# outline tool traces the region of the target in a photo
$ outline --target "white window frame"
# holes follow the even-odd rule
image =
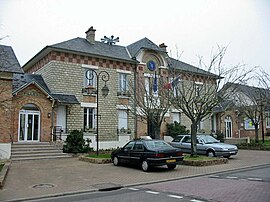
[[[93,75],[93,79],[91,80],[87,79],[86,75],[86,71],[88,75],[88,79],[89,77],[90,79],[91,71],[93,71],[93,69],[85,69],[84,72],[84,87],[91,86],[96,87],[96,76],[94,72]]]
[[[150,94],[150,79],[154,79],[155,77],[155,75],[153,74],[144,74],[145,78],[145,86],[146,96],[149,96]],[[153,91],[153,87],[152,88],[152,92],[151,92],[153,95],[154,97],[155,95],[157,98],[159,90],[158,86],[159,87],[157,84],[157,91],[155,92]],[[157,83],[158,85],[158,81],[159,77],[160,76],[156,75],[157,79]],[[152,83],[152,85],[154,84],[154,80]]]
[[[125,130],[128,129],[128,115],[127,110],[123,110],[119,109],[118,112],[118,128],[120,131],[123,127]]]
[[[128,90],[128,74],[120,72],[119,73],[119,92],[124,93],[126,93]]]
[[[88,80],[86,77],[86,72],[89,70],[95,70],[97,71],[99,69],[98,66],[97,66],[82,64],[83,72],[83,83],[84,87],[91,86],[96,87],[96,76],[94,72],[93,76],[94,76],[93,80]],[[89,73],[90,75],[90,72]]]
[[[172,123],[176,122],[175,121],[179,123],[181,123],[181,113],[179,112],[173,112],[171,113],[172,115]]]
[[[84,107],[84,120],[83,118],[84,122],[84,130],[89,129],[95,129],[96,127],[96,108],[90,107]],[[85,109],[86,111],[86,124],[85,121]],[[90,127],[90,122],[92,122],[92,127]],[[92,114],[91,112],[92,109]]]

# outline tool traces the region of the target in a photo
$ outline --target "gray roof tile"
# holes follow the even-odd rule
[[[164,52],[161,48],[154,43],[146,37],[142,39],[127,46],[128,51],[129,49],[130,54],[132,57],[136,57],[140,50],[143,49],[148,49],[160,52]]]
[[[19,91],[22,88],[26,85],[31,84],[29,83],[35,82],[43,89],[49,94],[50,94],[50,91],[44,80],[42,76],[37,74],[14,74],[13,81],[13,92]]]
[[[80,104],[75,96],[76,95],[62,94],[58,94],[56,93],[52,94],[50,90],[46,84],[42,76],[43,75],[33,74],[14,74],[13,81],[13,93],[15,93],[19,91],[30,84],[34,82],[46,92],[50,96],[56,100],[60,103],[65,104]]]
[[[53,98],[54,98],[59,102],[63,104],[80,104],[76,97],[74,95],[60,94],[52,94]]]
[[[196,74],[203,75],[211,76],[215,78],[219,78],[219,76],[210,72],[204,70],[189,64],[183,62],[175,59],[173,58],[169,58],[169,62],[172,68],[177,69],[181,71],[188,72]]]
[[[115,45],[111,45],[101,42],[96,41],[94,44],[90,43],[86,39],[82,38],[75,38],[73,39],[49,46],[50,47],[68,50],[71,51],[81,52],[82,53],[95,55],[103,57],[105,56],[106,57],[134,62],[130,57],[126,49],[126,47],[122,46]]]
[[[23,73],[23,69],[21,67],[13,50],[12,47],[8,46],[0,45],[0,72],[4,72],[19,73]]]

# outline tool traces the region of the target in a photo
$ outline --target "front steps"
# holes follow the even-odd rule
[[[70,157],[69,155],[65,153],[60,149],[56,147],[54,143],[44,142],[40,142],[36,143],[14,143],[12,144],[11,153],[11,160],[14,161],[32,160],[45,159],[65,158]]]

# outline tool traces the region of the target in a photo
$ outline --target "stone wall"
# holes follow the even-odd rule
[[[85,73],[85,68],[91,68],[91,65],[84,65],[70,62],[53,60],[49,62],[41,68],[37,69],[36,73],[42,75],[48,86],[53,93],[62,93],[75,95],[79,102],[95,103],[96,99],[82,92],[83,84]],[[120,65],[124,63],[116,63],[116,67],[112,62],[112,68],[102,67],[100,66],[106,66],[107,62],[106,60],[99,66],[95,66],[97,73],[103,70],[107,71],[110,76],[110,80],[106,83],[109,88],[109,93],[107,97],[103,98],[100,90],[99,93],[99,117],[95,117],[99,119],[99,137],[100,141],[112,141],[118,139],[117,128],[118,130],[118,115],[117,106],[119,103],[119,98],[117,94],[118,90],[118,74],[117,69],[130,69],[130,64],[125,67]],[[78,129],[79,130],[83,128],[83,108],[79,105],[69,105],[69,113],[67,113],[67,128],[70,130]],[[128,126],[134,134],[134,119],[131,113],[128,113]],[[100,89],[105,85],[100,76],[99,83],[99,89]],[[129,79],[133,80],[133,74],[129,74]]]

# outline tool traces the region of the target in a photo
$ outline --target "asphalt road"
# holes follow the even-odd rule
[[[166,182],[133,187],[122,188],[122,189],[112,191],[94,192],[78,194],[35,200],[44,202],[52,201],[59,202],[69,201],[92,202],[153,202],[161,201],[168,202],[174,201],[193,202],[198,202],[217,201],[221,202],[225,201],[236,202],[252,202],[257,201],[264,202],[268,202],[270,198],[270,165],[266,166],[261,166],[253,168],[239,170],[239,171],[224,172],[217,175],[210,175]]]
[[[179,195],[168,193],[157,192],[150,190],[146,189],[128,188],[124,188],[119,190],[93,193],[89,193],[67,196],[59,197],[55,198],[39,200],[34,200],[37,202],[52,202],[50,201],[57,202],[75,201],[80,202],[160,202],[158,201],[167,202],[175,202],[180,200],[181,198],[181,202],[189,202],[193,201],[195,202],[199,202],[199,200],[194,199],[196,198],[184,197]]]
[[[253,202],[255,201],[266,202],[270,201],[270,165],[264,166],[237,171],[231,172],[226,172],[215,175],[178,180],[170,182],[152,184],[150,185],[142,186],[142,188],[146,188],[150,189],[154,191],[163,192],[167,192],[176,193],[185,196],[193,196],[199,198],[203,201],[236,202]]]

